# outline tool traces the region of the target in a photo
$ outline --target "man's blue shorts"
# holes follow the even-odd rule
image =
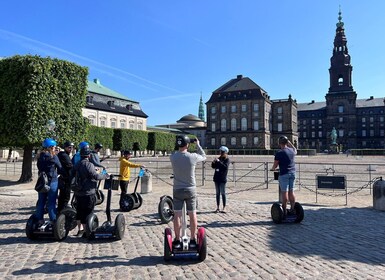
[[[281,192],[285,192],[292,191],[294,190],[295,178],[295,173],[286,173],[288,174],[280,175],[279,178],[279,185]]]

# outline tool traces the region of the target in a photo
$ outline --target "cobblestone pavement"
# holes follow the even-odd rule
[[[208,183],[203,187],[199,187],[199,208],[198,217],[199,225],[206,228],[208,243],[208,252],[207,259],[201,263],[191,260],[177,260],[167,263],[163,262],[163,233],[167,225],[161,224],[158,218],[157,209],[160,195],[171,194],[171,187],[164,183],[153,184],[153,192],[143,195],[144,202],[141,208],[124,214],[126,219],[126,233],[122,241],[90,241],[73,237],[75,230],[62,242],[46,240],[29,241],[25,234],[25,225],[29,215],[33,212],[37,197],[32,184],[11,184],[16,178],[11,178],[8,185],[3,178],[0,190],[0,279],[7,279],[266,279],[385,279],[385,212],[372,210],[372,196],[367,189],[351,195],[346,206],[344,197],[320,197],[315,205],[315,194],[303,189],[297,192],[297,200],[302,203],[305,210],[305,218],[301,224],[286,224],[276,225],[271,221],[270,212],[271,204],[277,200],[278,194],[276,183],[269,184],[269,189],[263,189],[239,192],[228,195],[229,212],[225,213],[215,213],[214,187],[212,183]],[[118,191],[113,194],[112,219],[118,214]],[[104,222],[105,218],[103,204],[96,207],[99,220]],[[235,189],[230,187],[229,192],[240,191],[242,187]]]

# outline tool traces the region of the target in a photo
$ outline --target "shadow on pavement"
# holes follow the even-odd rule
[[[302,257],[313,255],[318,255],[330,260],[349,261],[353,261],[371,264],[383,264],[385,259],[385,244],[384,240],[385,232],[385,213],[368,208],[335,208],[305,209],[305,217],[301,224],[275,224],[271,222],[269,237],[269,244],[272,250]]]
[[[96,257],[86,258],[81,258],[84,262],[77,264],[60,264],[54,261],[41,262],[39,267],[32,269],[26,268],[19,270],[13,272],[12,275],[17,276],[39,274],[37,273],[50,274],[59,274],[70,273],[76,271],[81,271],[89,269],[100,269],[104,267],[114,267],[131,265],[144,266],[152,266],[160,264],[164,264],[163,256],[143,256],[127,260],[120,258],[120,259],[115,256]],[[129,278],[129,275],[126,276]]]

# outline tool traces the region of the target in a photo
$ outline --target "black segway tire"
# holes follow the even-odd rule
[[[137,193],[138,203],[138,204],[137,208],[134,209],[137,209],[141,207],[143,202],[143,198],[140,193]]]
[[[271,216],[274,223],[278,224],[282,223],[283,217],[284,217],[284,213],[282,208],[280,204],[278,203],[274,203],[271,208]]]
[[[300,203],[296,202],[294,205],[294,209],[297,217],[295,221],[295,223],[300,223],[304,218],[304,211],[302,205]]]
[[[65,207],[61,212],[60,214],[62,214],[66,217],[65,226],[67,231],[70,231],[76,228],[77,224],[76,217],[76,211],[74,208],[70,207]]]
[[[166,262],[171,260],[172,254],[172,247],[171,249],[168,240],[168,236],[170,236],[172,237],[171,229],[170,228],[166,228],[165,230],[164,237],[164,259]]]
[[[103,192],[101,191],[103,190],[97,190],[96,193],[96,201],[95,205],[99,205],[103,203],[105,199],[105,196]]]
[[[120,206],[120,210],[124,212],[128,212],[134,209],[134,205],[135,203],[134,199],[131,194],[123,194],[125,195],[121,195],[120,202],[119,201]]]
[[[118,214],[116,218],[115,219],[115,232],[116,240],[120,240],[123,239],[125,231],[125,219],[123,214]]]
[[[198,251],[198,257],[200,261],[204,261],[206,259],[207,255],[207,241],[206,237],[205,230],[202,228],[201,232],[199,232],[198,233],[199,238],[198,241],[198,248],[200,248]],[[199,230],[198,228],[198,232]]]
[[[174,214],[174,209],[173,211],[174,206],[173,205],[173,201],[171,197],[167,196],[162,196],[159,203],[158,208],[159,217],[160,217],[162,223],[168,223],[173,220]]]
[[[57,219],[53,227],[53,230],[54,236],[57,241],[61,241],[65,239],[68,235],[69,232],[66,227],[66,217],[62,212],[57,218]]]
[[[38,222],[38,220],[35,214],[32,214],[29,218],[26,224],[26,228],[25,230],[27,238],[31,240],[36,240],[37,238],[34,232],[36,229]]]
[[[89,239],[93,239],[94,237],[94,233],[97,228],[98,228],[99,224],[98,217],[93,213],[92,213],[87,216],[86,221],[85,227],[86,237]]]

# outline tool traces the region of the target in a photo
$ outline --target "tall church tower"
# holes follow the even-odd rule
[[[325,97],[326,101],[327,118],[325,127],[329,135],[334,127],[337,131],[337,143],[342,146],[343,149],[356,147],[356,103],[357,95],[352,86],[352,71],[353,67],[350,63],[350,56],[348,52],[347,41],[345,34],[344,23],[342,22],[341,9],[339,13],[335,37],[332,57],[330,58],[331,65],[329,69],[330,81],[330,85],[329,90]],[[330,137],[327,138],[330,145]]]
[[[205,122],[204,103],[203,105],[202,94],[201,92],[199,107],[198,117],[203,121]]]

